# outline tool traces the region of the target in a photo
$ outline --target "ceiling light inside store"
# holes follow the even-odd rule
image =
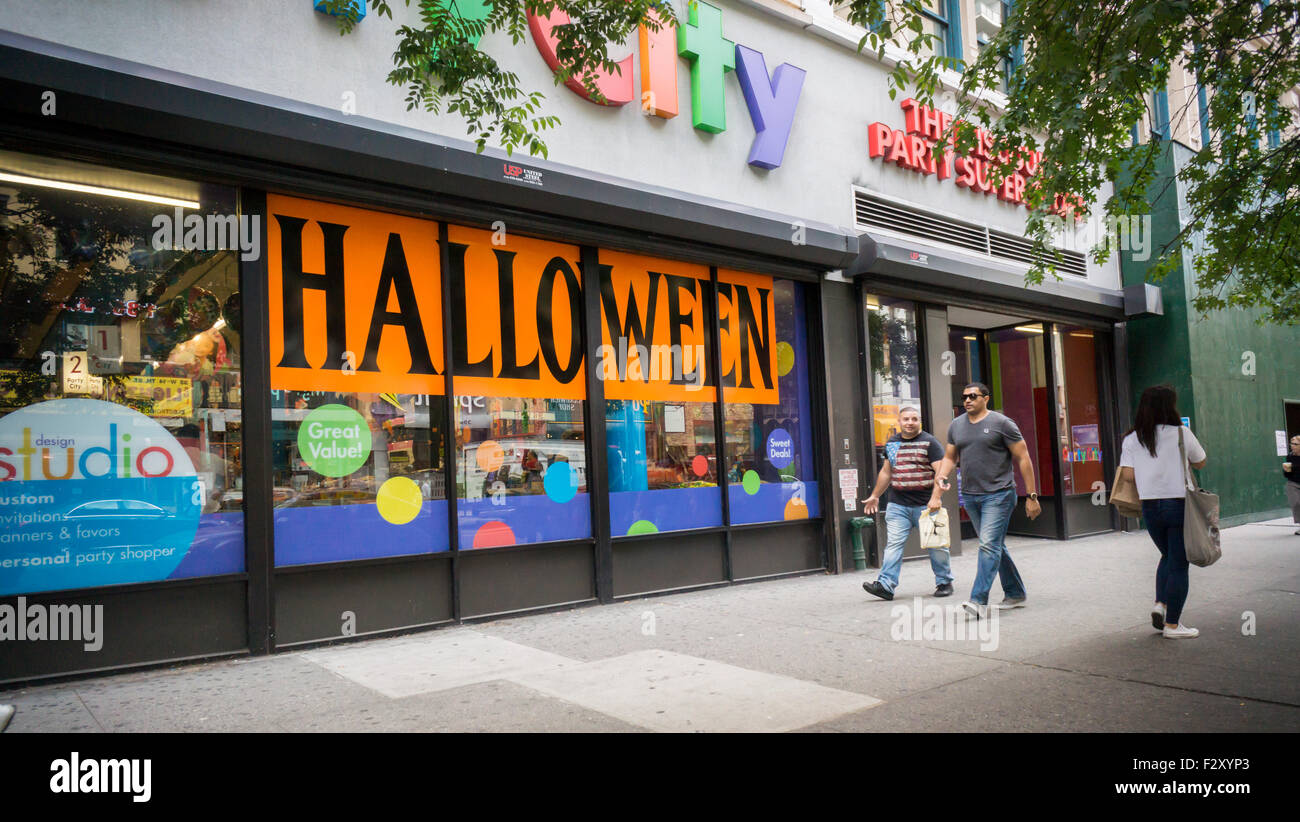
[[[21,185],[31,185],[113,197],[192,209],[200,208],[200,202],[157,195],[48,179],[0,171],[0,181],[9,182]]]
[[[975,341],[978,339],[974,336],[964,336],[963,339],[967,341]]]
[[[1073,331],[1069,332],[1069,336],[1073,337],[1086,338],[1093,338],[1093,332],[1089,331]]]
[[[1039,334],[1043,333],[1042,328],[1037,326],[1016,326],[1014,330],[1026,333],[1035,333]]]

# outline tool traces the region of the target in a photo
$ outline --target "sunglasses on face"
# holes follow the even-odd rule
[[[976,400],[986,395],[979,393],[965,393],[961,395],[964,402],[965,401],[970,400],[971,401]]]

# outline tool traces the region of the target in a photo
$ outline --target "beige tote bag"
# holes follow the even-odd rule
[[[934,549],[949,550],[951,545],[949,526],[949,518],[947,510],[940,507],[936,512],[923,511],[919,518],[921,548],[926,549]]]
[[[1202,567],[1207,567],[1215,563],[1221,556],[1219,521],[1219,499],[1218,495],[1199,489],[1191,479],[1186,456],[1182,427],[1179,426],[1179,445],[1186,488],[1186,497],[1184,523],[1184,543],[1189,563]]]

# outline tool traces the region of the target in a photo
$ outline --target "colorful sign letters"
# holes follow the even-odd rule
[[[677,57],[689,61],[693,127],[714,134],[725,130],[726,73],[735,70],[756,134],[747,163],[770,170],[781,166],[806,72],[802,69],[783,62],[770,77],[762,53],[724,38],[721,11],[706,2],[689,2],[683,26],[662,26],[656,31],[643,25],[638,28],[642,108],[649,114],[667,119],[678,115]],[[622,106],[635,100],[631,54],[618,62],[618,72],[597,71],[594,80],[604,100],[592,96],[578,77],[570,77],[564,85],[581,97],[606,106]],[[558,11],[544,18],[529,11],[529,26],[537,49],[552,70],[559,68],[554,27],[570,23],[568,16]]]

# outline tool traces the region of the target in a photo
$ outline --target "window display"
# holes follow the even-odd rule
[[[0,186],[0,503],[0,595],[241,572],[244,566],[239,255],[239,223],[233,190],[151,175],[0,151],[0,165],[9,181]]]

